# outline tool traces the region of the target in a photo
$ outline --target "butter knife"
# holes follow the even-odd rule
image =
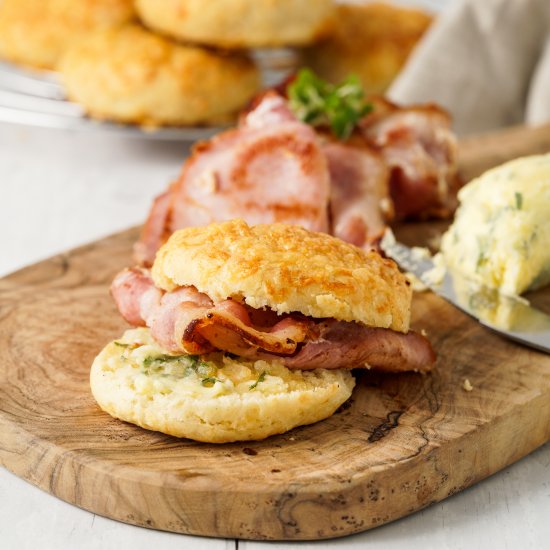
[[[550,316],[530,305],[528,301],[522,298],[503,295],[497,290],[480,284],[467,278],[458,272],[447,269],[438,276],[433,276],[438,271],[431,257],[396,241],[391,232],[386,232],[380,246],[387,256],[393,259],[402,269],[413,274],[426,286],[459,309],[476,319],[483,325],[504,337],[546,353],[550,353]]]

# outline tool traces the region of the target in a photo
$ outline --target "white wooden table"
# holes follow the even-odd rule
[[[130,548],[134,550],[180,548],[191,550],[302,548],[317,547],[408,549],[514,549],[537,550],[550,547],[550,443],[518,463],[471,488],[425,510],[391,524],[347,538],[313,543],[267,543],[200,538],[148,530],[99,517],[58,500],[0,468],[0,550],[74,550]],[[63,250],[142,222],[153,196],[162,190],[178,173],[186,152],[185,145],[126,139],[105,134],[88,135],[0,125],[0,275]]]

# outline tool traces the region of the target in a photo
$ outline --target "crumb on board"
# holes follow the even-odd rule
[[[425,329],[421,329],[421,335],[425,337],[429,336],[428,335],[427,331]]]
[[[470,392],[473,390],[473,387],[468,378],[465,378],[462,386],[465,391]]]

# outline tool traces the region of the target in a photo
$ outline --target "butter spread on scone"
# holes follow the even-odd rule
[[[140,268],[127,269],[118,274],[110,289],[123,317],[142,332],[129,331],[122,340],[109,344],[96,360],[92,371],[92,391],[101,407],[114,416],[167,433],[213,442],[258,439],[325,418],[349,397],[353,384],[351,368],[372,368],[389,371],[430,371],[436,358],[426,337],[409,330],[411,291],[406,280],[394,263],[323,233],[315,233],[296,226],[273,224],[250,226],[240,219],[198,228],[186,228],[175,233],[160,250],[151,271]],[[205,399],[204,405],[193,404],[191,410],[202,412],[187,415],[187,402]],[[262,410],[267,406],[272,414],[283,416],[279,421],[269,420]],[[245,424],[234,424],[232,418],[245,414]],[[187,419],[177,428],[166,419]],[[218,412],[205,421],[203,409]],[[170,398],[161,396],[168,382]],[[285,412],[290,398],[292,413]],[[143,387],[152,394],[143,398]]]
[[[527,290],[538,288],[550,282],[550,171],[550,154],[517,159],[490,170],[464,187],[459,193],[460,206],[452,225],[442,238],[441,249],[447,266],[463,273],[472,279],[510,295],[518,295]]]
[[[286,432],[296,426],[313,423],[332,415],[337,408],[350,397],[355,381],[350,371],[320,369],[306,372],[289,370],[277,362],[236,360],[228,355],[218,352],[199,357],[190,355],[168,355],[152,338],[148,328],[139,328],[126,331],[122,338],[107,345],[94,361],[91,374],[92,391],[100,407],[113,416],[152,430],[205,442],[220,443],[238,440],[259,440],[274,434]]]

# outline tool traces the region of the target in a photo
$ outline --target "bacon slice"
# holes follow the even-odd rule
[[[134,258],[139,265],[151,266],[154,260],[157,251],[161,244],[165,242],[170,235],[170,214],[172,199],[172,194],[170,189],[154,199],[149,215],[141,231],[140,240],[135,243],[134,248]]]
[[[450,118],[447,112],[434,105],[415,106],[408,108],[401,108],[385,100],[376,98],[374,111],[361,122],[361,131],[367,142],[380,151],[390,170],[389,187],[395,210],[396,218],[400,220],[412,218],[446,218],[456,209],[456,193],[460,184],[457,172],[457,141],[450,128]]]
[[[240,355],[247,351],[261,349],[267,352],[282,354],[293,354],[306,336],[308,323],[303,320],[288,316],[283,319],[269,315],[253,314],[256,319],[269,319],[273,322],[268,326],[253,326],[249,312],[252,308],[232,300],[227,300],[215,305],[207,295],[199,292],[193,287],[182,287],[170,292],[164,293],[155,287],[148,270],[140,268],[125,269],[117,275],[111,286],[111,292],[122,315],[132,325],[150,327],[152,335],[157,342],[168,351],[176,353],[203,354],[218,349]]]
[[[295,122],[297,119],[290,109],[286,100],[280,93],[269,90],[258,95],[255,99],[250,109],[243,111],[239,121],[239,127],[258,128],[266,127],[283,122]]]
[[[208,141],[197,144],[179,176],[167,192],[156,198],[135,249],[135,259],[141,265],[152,266],[156,251],[174,230],[190,226],[198,226],[239,217],[251,224],[279,222],[301,225],[311,230],[327,232],[364,248],[371,248],[395,212],[396,219],[448,217],[456,208],[456,193],[460,183],[457,174],[457,142],[450,129],[450,118],[444,110],[432,105],[401,108],[381,98],[372,98],[375,110],[361,121],[359,130],[345,143],[329,140],[324,132],[298,121],[290,110],[286,99],[274,91],[268,91],[257,98],[250,110],[242,114],[238,128],[221,133]]]
[[[110,290],[116,305],[123,318],[130,324],[136,326],[146,326],[146,315],[143,311],[142,305],[147,304],[147,311],[155,307],[155,304],[160,302],[162,292],[155,287],[148,270],[138,267],[121,270],[117,275],[111,285]]]
[[[214,347],[205,339],[198,334],[188,333],[188,328],[196,324],[197,320],[206,315],[213,305],[208,296],[199,292],[193,287],[182,287],[171,292],[163,294],[160,301],[156,307],[144,312],[146,324],[150,327],[153,338],[163,347],[169,351],[176,353],[202,354],[213,351]]]
[[[284,365],[291,369],[308,370],[318,368],[332,369],[337,368],[372,368],[380,371],[393,372],[415,371],[420,372],[428,372],[434,365],[436,357],[428,339],[412,330],[405,334],[388,329],[367,327],[359,324],[330,320],[320,323],[317,327],[318,335],[307,341],[295,356],[281,358]],[[259,354],[263,358],[267,358],[267,354]]]
[[[155,288],[147,270],[135,268],[122,271],[114,280],[111,291],[122,314],[132,325],[148,325],[156,341],[168,351],[175,353],[202,354],[221,349],[249,359],[280,359],[288,368],[305,370],[319,368],[374,368],[391,372],[414,370],[424,372],[431,369],[435,361],[435,355],[427,339],[412,331],[406,334],[380,328],[371,328],[357,323],[306,318],[300,315],[287,315],[282,318],[271,312],[259,311],[233,300],[227,300],[214,305],[209,297],[192,287],[184,287],[165,293]]]
[[[233,301],[223,302],[212,309],[192,327],[192,331],[197,333],[210,342],[214,348],[223,350],[241,356],[258,349],[277,354],[293,354],[297,348],[297,344],[305,339],[307,332],[307,323],[290,317],[286,318],[272,327],[255,327],[236,317],[232,311],[228,310],[227,306],[238,307],[246,314],[246,307]]]
[[[168,192],[169,197],[162,196],[157,199],[146,223],[140,241],[136,246],[136,260],[144,265],[152,265],[154,253],[172,232],[182,227],[206,225],[215,221],[223,221],[234,218],[244,218],[250,224],[279,222],[297,224],[312,230],[328,232],[328,208],[330,185],[327,163],[317,136],[312,128],[296,120],[289,110],[284,99],[274,94],[267,94],[262,102],[242,119],[241,127],[224,132],[196,146],[192,155],[185,163],[181,175]]]
[[[381,237],[388,221],[392,216],[393,211],[387,183],[388,171],[379,153],[366,146],[354,146],[332,141],[323,146],[323,151],[327,158],[331,179],[330,213],[331,217],[331,234],[362,248],[372,248],[377,239]]]

